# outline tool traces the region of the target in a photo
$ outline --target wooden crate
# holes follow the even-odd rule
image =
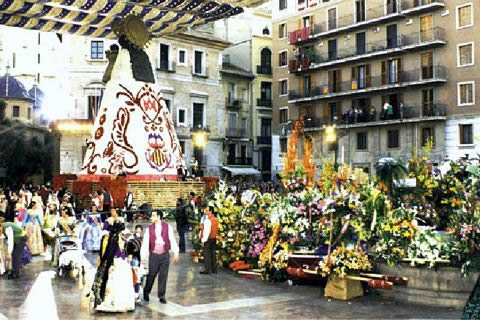
[[[163,182],[157,181],[143,181],[141,182],[127,182],[128,186],[133,193],[134,197],[134,204],[138,206],[144,203],[149,203],[154,208],[172,208],[176,206],[177,198],[181,197],[188,200],[190,192],[195,192],[195,194],[203,197],[205,190],[205,182],[190,181],[174,182],[167,181]]]

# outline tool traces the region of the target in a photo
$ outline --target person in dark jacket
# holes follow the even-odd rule
[[[185,253],[186,249],[185,240],[185,234],[188,224],[188,220],[187,209],[183,199],[178,197],[176,205],[175,217],[176,221],[177,231],[179,235],[179,245],[180,253]]]

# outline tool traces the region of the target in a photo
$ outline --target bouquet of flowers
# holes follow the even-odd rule
[[[323,259],[319,264],[322,276],[326,277],[332,274],[335,274],[341,278],[342,278],[349,274],[369,271],[372,267],[367,254],[365,252],[361,247],[356,247],[348,248],[344,245],[341,245],[334,250],[331,254]]]

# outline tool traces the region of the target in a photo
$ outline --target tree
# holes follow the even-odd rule
[[[3,121],[5,118],[5,110],[7,105],[5,100],[1,99],[0,100],[0,121]]]
[[[394,181],[398,180],[404,177],[408,173],[407,169],[405,165],[401,160],[397,159],[383,159],[383,161],[378,162],[375,168],[378,181],[383,184],[390,196],[393,197],[394,187]]]
[[[6,183],[12,186],[18,186],[25,182],[28,177],[37,174],[42,174],[46,180],[51,179],[52,173],[53,139],[48,131],[37,136],[39,137],[45,136],[42,142],[36,136],[32,137],[26,137],[25,132],[28,128],[17,122],[0,125],[0,161],[6,169]]]

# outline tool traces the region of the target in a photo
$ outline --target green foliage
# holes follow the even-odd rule
[[[25,182],[29,176],[36,174],[43,174],[46,180],[51,179],[53,170],[52,166],[54,149],[53,146],[53,137],[50,133],[46,131],[39,135],[42,141],[38,140],[40,138],[27,136],[25,126],[5,120],[0,126],[0,162],[1,166],[6,168],[7,174],[6,179],[6,183],[12,186],[17,186]],[[41,137],[45,134],[45,138]]]

